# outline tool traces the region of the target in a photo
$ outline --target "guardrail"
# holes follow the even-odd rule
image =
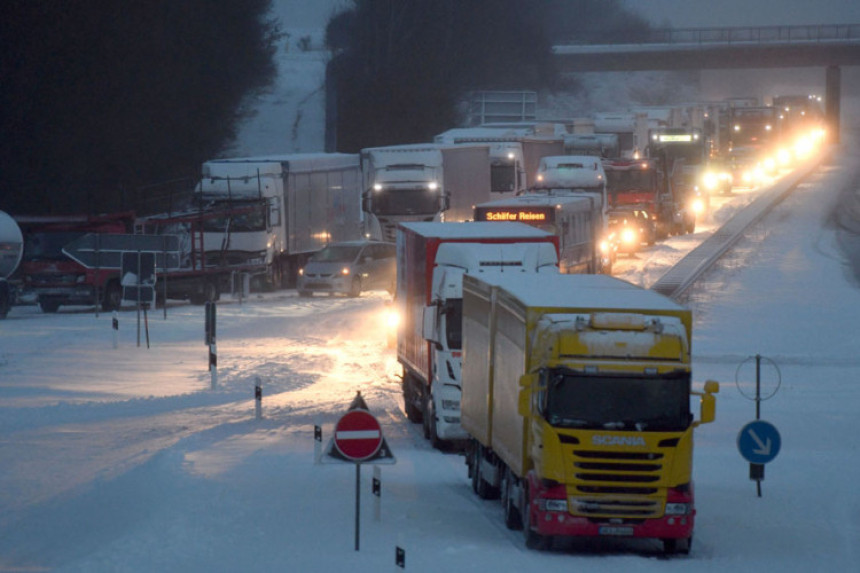
[[[831,25],[797,25],[785,26],[702,28],[664,29],[592,32],[586,35],[564,42],[558,42],[559,45],[608,44],[717,44],[730,45],[736,43],[750,44],[829,42],[860,41],[860,24],[835,24]]]
[[[763,193],[743,209],[737,213],[700,245],[685,256],[649,288],[678,301],[694,283],[720,259],[745,233],[749,228],[760,220],[796,188],[798,184],[817,168],[822,158],[829,154],[825,151],[808,160]]]

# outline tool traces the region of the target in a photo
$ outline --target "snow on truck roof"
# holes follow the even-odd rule
[[[555,235],[527,224],[514,222],[476,222],[457,223],[447,222],[443,223],[437,222],[423,222],[401,223],[400,226],[422,236],[445,239],[498,239],[512,237],[549,237]]]
[[[581,309],[588,312],[598,309],[612,309],[626,311],[652,310],[657,311],[690,312],[687,308],[659,293],[639,287],[621,279],[605,275],[573,274],[547,274],[539,277],[513,274],[481,276],[484,282],[502,288],[527,306],[537,308],[562,308]]]

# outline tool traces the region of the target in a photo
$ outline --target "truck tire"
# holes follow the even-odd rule
[[[525,544],[528,549],[543,551],[547,550],[551,547],[552,541],[552,537],[542,535],[533,530],[531,524],[530,492],[527,477],[523,483],[522,491],[523,493],[523,502],[521,505],[523,517],[522,521]]]
[[[692,535],[690,538],[682,539],[668,538],[662,539],[664,554],[668,555],[679,554],[689,554],[692,543]]]
[[[5,319],[12,305],[12,297],[11,290],[7,283],[3,280],[0,280],[0,319]]]
[[[424,435],[425,439],[429,440],[431,447],[441,450],[444,446],[444,442],[440,440],[437,432],[436,417],[434,403],[434,399],[431,393],[424,401],[424,407],[422,412]]]
[[[118,280],[110,280],[105,286],[104,292],[102,297],[101,306],[104,311],[112,311],[117,310],[120,308],[122,300],[122,287]]]
[[[190,295],[190,302],[195,305],[202,305],[208,302],[216,302],[220,297],[219,289],[217,285],[214,281],[208,280],[202,284],[200,292]]]
[[[47,313],[56,313],[61,305],[61,303],[59,299],[52,298],[48,297],[40,297],[38,302],[42,312]]]
[[[494,487],[488,482],[485,479],[482,472],[483,446],[479,444],[473,449],[475,453],[473,476],[473,489],[481,499],[493,499],[497,498],[499,494],[498,489]]]

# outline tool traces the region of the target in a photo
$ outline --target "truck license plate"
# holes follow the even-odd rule
[[[623,526],[601,526],[599,529],[599,535],[620,536],[629,536],[633,535],[633,527]]]

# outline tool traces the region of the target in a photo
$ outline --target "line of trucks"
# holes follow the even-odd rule
[[[501,498],[506,526],[524,531],[526,546],[542,550],[557,536],[614,536],[660,538],[667,553],[690,551],[695,514],[692,474],[693,428],[714,419],[717,382],[705,382],[703,391],[693,390],[691,374],[692,312],[668,298],[615,278],[594,274],[562,274],[558,267],[558,236],[518,222],[426,223],[404,223],[398,228],[397,305],[401,317],[396,354],[403,367],[403,396],[407,419],[422,424],[424,434],[435,448],[464,448],[472,488],[481,498]],[[694,419],[690,404],[692,396],[700,397],[699,419]]]
[[[48,216],[14,215],[26,238],[22,264],[10,281],[17,300],[36,300],[45,312],[54,312],[62,305],[99,303],[107,311],[121,304],[119,269],[106,263],[118,259],[88,253],[87,261],[64,248],[84,235],[175,235],[181,250],[162,260],[179,260],[179,265],[157,269],[162,284],[157,296],[200,303],[218,298],[222,292],[293,286],[299,269],[314,252],[331,242],[369,238],[395,242],[397,225],[404,222],[469,221],[487,212],[479,207],[501,201],[512,201],[505,214],[516,217],[537,216],[527,222],[558,234],[564,272],[610,272],[614,251],[607,243],[607,211],[610,206],[603,169],[589,171],[581,167],[596,150],[629,153],[617,143],[630,139],[622,132],[598,134],[599,148],[579,146],[586,134],[570,134],[565,124],[536,122],[453,129],[438,135],[432,143],[369,148],[356,154],[324,153],[217,159],[205,162],[192,199],[182,208],[155,215],[140,216],[133,213]],[[674,197],[666,178],[651,191],[664,197]],[[101,243],[91,239],[86,247],[91,251]]]

